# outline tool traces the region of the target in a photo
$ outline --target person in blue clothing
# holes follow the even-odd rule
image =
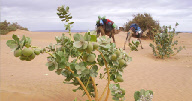
[[[141,29],[137,24],[133,23],[132,25],[131,23],[130,29],[135,32],[136,36],[136,37],[140,39],[141,38],[142,30]]]
[[[142,32],[141,28],[135,23],[134,23],[130,25],[130,28],[127,35],[126,40],[124,44],[124,48],[125,50],[125,45],[127,40],[129,45],[130,41],[130,40],[132,36],[132,33],[133,31],[138,39],[136,40],[140,40],[139,41],[141,45],[141,49],[143,49],[141,42],[141,38]]]

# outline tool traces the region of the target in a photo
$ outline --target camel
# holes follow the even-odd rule
[[[135,33],[131,30],[129,30],[127,34],[126,39],[124,44],[124,48],[123,48],[125,51],[125,45],[128,40],[128,44],[130,43],[130,39],[131,39],[133,33]],[[149,29],[148,29],[141,34],[142,36],[146,36],[149,31]],[[141,49],[143,49],[142,45],[141,40],[140,38],[136,39],[139,40],[139,41],[141,45]]]
[[[114,28],[109,31],[105,30],[105,26],[98,26],[97,29],[97,36],[98,38],[101,32],[102,37],[104,35],[108,35],[110,39],[112,36],[113,40],[113,43],[115,43],[115,40],[114,35],[119,33],[121,31],[119,30],[114,29]]]

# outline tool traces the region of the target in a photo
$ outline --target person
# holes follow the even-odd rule
[[[132,25],[131,23],[130,29],[132,29],[135,33],[137,38],[141,38],[142,31],[140,27],[135,23],[133,23]]]
[[[105,16],[101,18],[101,16],[98,16],[98,19],[96,23],[97,27],[101,25],[108,25],[113,27],[114,29],[116,26],[116,24],[112,21],[110,19],[106,19]]]
[[[98,20],[96,22],[97,27],[101,26],[99,25],[104,25],[103,19],[105,19],[105,16],[101,18],[101,16],[98,16]]]
[[[138,39],[141,45],[141,49],[143,49],[141,41],[142,31],[140,27],[135,23],[131,24],[129,28],[131,28],[128,30],[133,30],[131,31],[135,32],[136,36],[138,38],[137,41]],[[127,39],[129,39],[128,41],[130,44],[130,39],[132,35]]]

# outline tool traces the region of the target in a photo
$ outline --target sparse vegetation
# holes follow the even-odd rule
[[[78,88],[72,90],[75,92],[78,90],[82,90],[84,95],[86,94],[89,100],[92,101],[92,97],[97,101],[102,101],[105,94],[106,95],[105,100],[106,101],[108,100],[110,92],[112,92],[113,100],[117,101],[121,101],[125,100],[124,95],[125,97],[125,90],[122,88],[120,88],[120,83],[124,81],[122,77],[123,70],[127,67],[127,62],[131,61],[131,57],[130,57],[121,49],[116,48],[116,45],[109,39],[104,36],[97,38],[96,35],[91,35],[89,31],[83,35],[79,34],[74,34],[73,41],[70,34],[70,38],[64,35],[55,37],[57,44],[51,44],[46,47],[41,49],[37,47],[31,46],[31,38],[23,36],[20,40],[16,34],[12,36],[13,40],[8,40],[6,44],[14,51],[14,55],[18,58],[23,61],[30,61],[34,59],[36,55],[39,55],[45,53],[49,54],[46,65],[50,71],[54,71],[56,74],[61,75],[65,78],[64,84],[72,84]],[[64,10],[64,6],[58,8],[59,13],[58,14],[61,19],[61,14],[64,18],[64,22],[65,21],[69,23],[66,26],[70,33],[70,28],[73,23],[68,22],[69,21],[72,17],[67,17],[69,8],[65,9]],[[99,98],[98,94],[98,90],[97,85],[95,78],[107,80],[107,83],[105,89],[103,89],[103,93]],[[102,69],[103,73],[98,71]]]
[[[180,45],[180,47],[176,47],[177,43],[178,45],[178,40],[175,39],[175,36],[179,34],[175,32],[175,29],[177,25],[178,27],[178,23],[176,23],[175,28],[172,29],[171,26],[163,26],[162,28],[156,29],[154,28],[152,32],[153,32],[154,38],[153,42],[155,43],[150,43],[150,46],[153,50],[153,55],[159,58],[163,58],[167,57],[167,58],[171,56],[171,55],[175,55],[179,52],[184,48],[185,48],[185,46],[181,47]]]
[[[129,48],[130,46],[131,51],[138,51],[138,47],[140,43],[138,40],[134,40],[136,41],[132,41],[132,43],[129,43]]]
[[[134,94],[135,101],[152,101],[153,95],[153,91],[149,90],[145,91],[144,89],[139,90],[141,91],[136,91]]]
[[[5,35],[9,32],[12,31],[16,31],[17,29],[26,30],[28,31],[28,28],[23,27],[17,24],[19,23],[16,22],[11,24],[9,21],[8,23],[6,19],[4,22],[0,22],[0,35]]]

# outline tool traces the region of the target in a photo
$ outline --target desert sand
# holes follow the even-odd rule
[[[73,92],[72,89],[78,88],[74,86],[67,84],[63,84],[64,77],[62,75],[58,75],[52,71],[49,71],[45,65],[47,61],[46,57],[49,55],[43,54],[38,56],[33,60],[29,62],[25,61],[21,61],[17,58],[13,56],[13,52],[11,52],[10,48],[6,46],[6,41],[11,39],[12,35],[15,34],[20,36],[24,35],[31,38],[33,46],[37,46],[42,48],[47,46],[51,43],[56,44],[55,36],[60,36],[63,34],[69,34],[65,32],[34,32],[18,30],[5,35],[1,35],[0,38],[0,54],[0,101],[73,101],[77,97],[78,101],[84,101],[88,99],[86,95],[82,97],[82,91]],[[192,101],[192,43],[191,41],[192,37],[192,33],[180,33],[177,37],[179,41],[179,46],[185,46],[187,50],[183,50],[178,54],[167,59],[158,59],[153,56],[152,49],[149,45],[152,41],[143,39],[142,42],[144,49],[138,48],[140,50],[130,52],[130,49],[126,43],[126,51],[133,59],[125,69],[123,75],[124,82],[120,83],[121,87],[126,89],[126,101],[134,101],[134,92],[140,90],[140,89],[151,90],[154,92],[153,101]],[[126,36],[126,32],[121,32],[115,36],[116,42],[116,46],[119,48],[123,48],[124,43]],[[95,80],[99,85],[99,94],[100,96],[107,82],[97,82],[100,80]],[[111,96],[108,101],[112,101]],[[130,39],[135,41],[135,38]]]

